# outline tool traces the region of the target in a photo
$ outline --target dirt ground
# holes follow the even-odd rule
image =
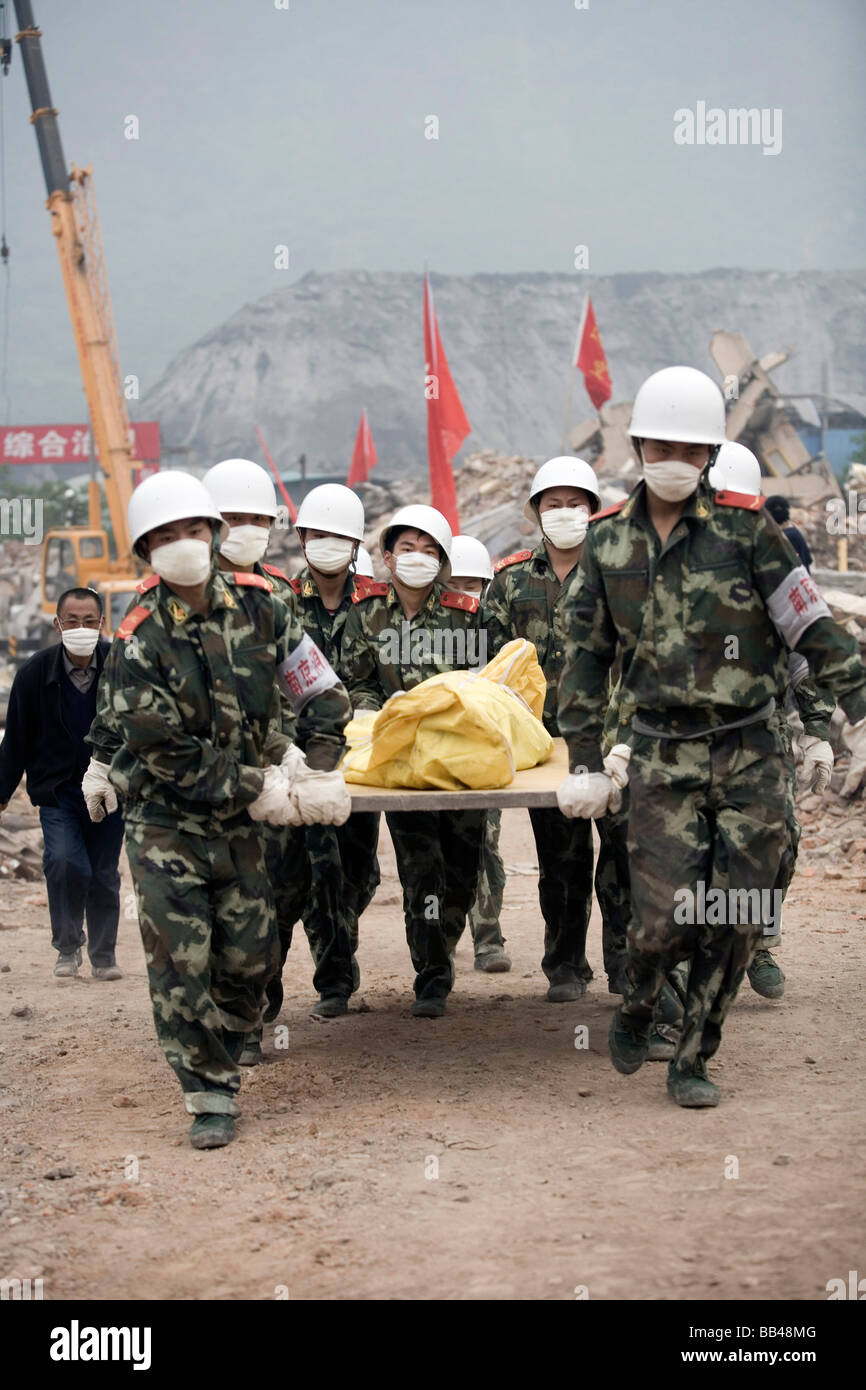
[[[311,964],[301,931],[288,961],[284,1011],[266,1033],[266,1063],[244,1075],[237,1140],[225,1150],[194,1152],[176,1082],[157,1048],[126,864],[118,958],[126,973],[119,983],[53,979],[45,889],[38,883],[2,883],[0,915],[0,1277],[42,1278],[46,1299],[640,1299],[825,1299],[827,1280],[866,1270],[863,1212],[863,984],[865,900],[862,881],[844,882],[806,853],[786,907],[782,962],[789,981],[782,1001],[763,1001],[746,986],[732,1012],[713,1074],[724,1090],[718,1110],[681,1111],[666,1098],[664,1065],[647,1063],[633,1078],[618,1075],[607,1059],[606,1033],[616,998],[606,993],[597,910],[589,934],[596,977],[583,1001],[554,1006],[545,1002],[533,843],[525,811],[503,817],[502,847],[509,874],[502,922],[515,965],[507,976],[475,973],[469,942],[460,943],[456,986],[444,1020],[410,1018],[411,976],[391,845],[383,826],[381,890],[361,924],[362,987],[347,1017],[327,1023],[310,1019]],[[577,1026],[588,1028],[588,1049],[575,1047]]]

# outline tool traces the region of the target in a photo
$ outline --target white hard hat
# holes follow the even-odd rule
[[[209,492],[202,482],[185,471],[162,471],[147,478],[134,489],[128,505],[128,524],[131,544],[134,548],[139,540],[154,528],[175,521],[203,517],[219,524],[221,538],[226,537],[230,528],[223,520]]]
[[[440,571],[439,579],[447,579],[451,574],[450,559],[452,543],[452,531],[444,515],[436,509],[426,504],[409,504],[399,509],[380,530],[379,539],[380,548],[384,555],[386,535],[394,528],[413,528],[432,536],[447,557]]]
[[[363,545],[359,545],[355,561],[354,567],[356,575],[374,578],[374,573],[372,559],[368,550]]]
[[[233,458],[220,461],[206,473],[202,480],[221,513],[230,512],[264,515],[276,519],[278,509],[275,489],[270,477],[262,466],[252,460]]]
[[[557,456],[546,461],[536,472],[530,490],[529,499],[524,506],[524,514],[530,521],[537,521],[536,503],[541,493],[549,488],[560,486],[571,486],[587,492],[593,499],[592,512],[598,510],[600,503],[599,485],[595,472],[587,462],[575,456]]]
[[[635,398],[628,433],[632,438],[714,445],[725,443],[725,406],[720,388],[703,372],[687,366],[673,366],[654,373],[642,384]]]
[[[460,577],[479,578],[486,581],[493,578],[493,566],[487,548],[478,539],[465,535],[453,536],[450,558],[451,574]]]
[[[364,534],[364,508],[361,499],[352,489],[340,484],[323,484],[312,489],[301,502],[295,524],[295,528],[310,528],[362,541]]]
[[[756,496],[761,495],[761,471],[759,461],[751,450],[737,442],[727,440],[719,450],[715,460],[708,472],[707,478],[709,485],[715,489]]]

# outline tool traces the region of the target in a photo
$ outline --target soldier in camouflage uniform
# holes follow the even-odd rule
[[[278,512],[275,488],[264,468],[252,460],[236,458],[220,461],[202,479],[230,531],[221,544],[217,563],[222,571],[257,574],[291,608],[295,603],[289,577],[264,559]],[[283,960],[295,923],[300,919],[310,899],[311,871],[306,845],[306,827],[261,823],[267,874],[274,895],[277,927]],[[283,996],[279,971],[266,984],[265,1022],[277,1017]],[[238,1065],[253,1066],[262,1062],[261,1029],[248,1033]],[[295,736],[295,720],[290,701],[282,696],[283,731],[289,739]]]
[[[631,431],[645,476],[625,502],[594,517],[566,606],[566,659],[560,682],[559,723],[569,748],[570,774],[557,793],[564,814],[595,818],[609,806],[614,784],[603,770],[600,747],[605,685],[618,651],[622,662],[621,721],[631,723],[629,846],[633,921],[629,929],[628,991],[612,1021],[609,1042],[612,1064],[626,1075],[637,1070],[646,1056],[653,1009],[668,972],[682,959],[690,963],[682,1036],[668,1071],[668,1092],[680,1106],[716,1105],[720,1091],[707,1077],[706,1062],[718,1049],[724,1020],[771,914],[767,907],[787,845],[784,746],[773,720],[774,696],[786,683],[786,646],[801,652],[856,725],[848,736],[856,758],[866,746],[866,674],[852,639],[833,622],[829,610],[778,527],[761,509],[762,499],[712,490],[702,472],[725,435],[724,403],[718,388],[702,373],[680,366],[654,374],[635,399]]]
[[[306,845],[311,877],[310,894],[301,916],[316,968],[313,983],[321,997],[311,1012],[322,1017],[335,1017],[347,1013],[349,997],[359,986],[359,972],[356,960],[359,918],[371,902],[381,878],[377,856],[380,816],[375,813],[353,813],[342,827],[311,826],[306,829]],[[311,490],[300,505],[296,527],[308,563],[290,583],[294,601],[305,630],[336,669],[340,669],[342,633],[355,594],[366,594],[369,581],[356,575],[352,569],[364,531],[364,510],[360,499],[348,486],[326,484]],[[291,934],[282,938],[283,960],[291,942]],[[275,979],[268,992],[280,984]]]
[[[786,751],[786,801],[785,816],[789,842],[783,857],[776,886],[780,896],[774,902],[783,900],[794,874],[800,835],[796,812],[797,779],[790,725],[785,714],[802,722],[804,758],[802,781],[810,790],[821,791],[828,785],[833,764],[833,752],[829,742],[829,725],[836,703],[820,693],[810,676],[805,658],[790,652],[788,663],[789,682],[784,694],[784,702],[774,717]],[[726,441],[721,446],[707,474],[707,482],[714,489],[760,497],[762,492],[760,463],[753,452],[738,442]],[[780,919],[764,924],[762,941],[748,968],[747,975],[753,989],[765,998],[780,998],[784,993],[785,977],[769,949],[780,946]]]
[[[413,504],[398,511],[381,533],[380,543],[392,583],[372,583],[354,594],[343,636],[340,669],[355,710],[378,710],[392,694],[413,688],[429,677],[453,669],[487,664],[482,634],[478,630],[478,601],[467,595],[447,592],[442,581],[447,579],[451,532],[443,515],[431,507]],[[452,955],[477,889],[485,812],[470,810],[458,812],[386,812],[402,886],[407,939],[416,974],[414,1016],[441,1017],[453,982]]]
[[[481,623],[487,628],[490,656],[515,637],[533,641],[548,684],[542,722],[553,737],[559,734],[556,711],[558,677],[562,667],[565,636],[562,605],[577,566],[589,515],[599,507],[598,483],[592,468],[580,459],[566,457],[549,460],[535,475],[525,510],[526,517],[539,523],[544,534],[538,546],[501,559],[485,599]],[[547,998],[554,1003],[579,998],[593,974],[584,952],[594,889],[592,829],[587,821],[567,820],[557,808],[529,810],[538,855],[540,904],[545,923],[545,950],[542,967],[549,982]],[[612,816],[599,823],[601,842],[596,881],[603,917],[604,954],[611,990],[619,986],[628,914],[628,864],[625,843],[625,818]]]
[[[481,872],[476,895],[469,912],[468,921],[473,943],[475,969],[488,973],[504,973],[511,969],[511,961],[504,949],[505,942],[500,923],[506,875],[499,847],[501,823],[501,809],[491,809],[486,812]],[[474,537],[459,535],[453,537],[451,556],[451,575],[446,585],[449,590],[477,599],[482,607],[487,586],[493,577],[493,567],[487,548]]]
[[[239,1086],[238,1059],[248,1034],[258,1029],[263,985],[276,966],[277,948],[273,902],[264,862],[261,833],[253,820],[337,819],[348,814],[349,796],[337,768],[350,709],[346,691],[293,614],[256,574],[219,574],[214,561],[222,521],[203,485],[184,473],[169,472],[145,481],[132,496],[129,522],[134,546],[158,573],[140,586],[141,600],[120,625],[100,683],[98,714],[89,737],[96,757],[111,758],[111,781],[123,798],[129,853],[158,1038],[182,1087],[187,1111],[195,1117],[190,1134],[194,1148],[212,1148],[231,1142]],[[305,758],[284,734],[277,675],[293,706]]]

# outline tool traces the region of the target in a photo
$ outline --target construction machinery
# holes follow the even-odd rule
[[[41,614],[53,615],[59,595],[69,587],[88,586],[99,590],[106,604],[106,634],[112,634],[127,608],[142,571],[131,550],[127,525],[127,508],[140,462],[132,458],[132,437],[118,355],[91,169],[74,166],[67,172],[55,108],[52,103],[41,45],[41,32],[36,26],[30,0],[13,0],[19,29],[15,41],[20,47],[47,193],[47,206],[56,243],[91,424],[92,440],[87,524],[49,531],[45,536],[42,559]],[[101,519],[101,493],[96,474],[97,464],[102,478],[114,542],[114,555]]]

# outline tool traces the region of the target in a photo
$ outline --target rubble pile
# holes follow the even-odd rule
[[[11,879],[39,881],[43,876],[42,854],[43,846],[42,833],[38,813],[31,805],[22,785],[14,795],[7,809],[0,818],[0,881]]]
[[[798,527],[805,537],[813,555],[813,569],[835,569],[838,563],[840,531],[829,529],[834,516],[827,511],[828,503],[822,502],[808,508],[797,506],[792,500],[790,504],[790,523]],[[863,528],[861,534],[852,534],[849,525],[847,537],[847,565],[849,570],[858,573],[866,573],[866,505],[859,515],[859,525]],[[765,491],[771,494],[773,480],[765,479]],[[833,499],[836,506],[848,507],[848,494],[846,490],[844,505]],[[859,498],[866,498],[866,485],[859,494]]]
[[[797,815],[803,830],[797,872],[797,877],[829,879],[866,894],[866,791],[862,788],[853,798],[844,799],[838,793],[848,771],[850,756],[839,752],[838,743],[834,738],[838,761],[832,775],[831,787],[822,794],[808,794],[797,801]]]
[[[5,637],[11,632],[23,637],[35,626],[38,630],[41,595],[41,577],[42,547],[4,539],[0,544],[0,635]]]

